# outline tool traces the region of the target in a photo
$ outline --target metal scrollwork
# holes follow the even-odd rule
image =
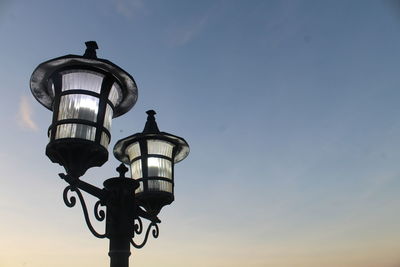
[[[76,202],[76,198],[73,196],[68,197],[68,192],[70,191],[72,192],[76,190],[70,185],[66,187],[63,192],[63,199],[66,206],[70,207],[70,208],[75,206]]]
[[[146,231],[145,236],[141,244],[136,244],[132,238],[131,243],[135,248],[139,249],[143,247],[147,242],[150,231],[152,227],[154,227],[152,230],[152,234],[154,238],[158,238],[159,234],[159,228],[157,224],[158,223],[152,222],[148,225],[148,227]],[[136,227],[135,229],[135,233],[137,233]],[[140,223],[141,223],[140,217],[139,219]],[[142,230],[143,228],[139,229]],[[142,226],[143,225],[139,226],[142,227]]]
[[[136,219],[135,217],[134,228],[134,232],[139,235],[142,233],[143,229],[143,224],[141,219],[139,218],[141,217],[137,217]]]
[[[64,190],[63,194],[63,198],[66,205],[66,206],[71,207],[70,208],[75,206],[76,202],[76,197],[72,196],[68,197],[68,193],[69,191],[74,192],[76,193],[80,201],[84,215],[85,220],[87,225],[89,229],[93,235],[99,238],[104,238],[107,236],[104,234],[99,234],[94,228],[91,223],[88,213],[85,201],[80,190],[70,185],[68,185]],[[102,210],[98,210],[98,208],[100,204],[101,203],[97,202],[94,207],[96,219],[100,221],[104,220],[105,216],[105,212]]]
[[[94,212],[95,218],[99,221],[103,221],[105,218],[105,214],[104,210],[99,210],[99,206],[102,206],[100,199],[99,201],[97,201],[94,207]]]

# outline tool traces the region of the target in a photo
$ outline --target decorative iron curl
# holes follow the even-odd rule
[[[94,236],[98,238],[104,238],[107,236],[104,234],[99,234],[94,228],[91,223],[88,213],[86,204],[82,194],[79,189],[74,187],[70,185],[69,185],[64,189],[63,194],[63,198],[66,205],[67,206],[71,208],[75,206],[76,202],[76,197],[72,196],[71,195],[68,199],[68,192],[74,192],[77,194],[81,204],[84,215],[85,221],[89,229]],[[96,203],[95,208],[95,217],[100,221],[104,220],[105,215],[103,210],[98,211],[98,206],[101,205]]]
[[[75,206],[76,202],[76,198],[74,196],[70,196],[68,199],[68,191],[70,191],[72,192],[76,190],[70,185],[69,185],[64,189],[63,194],[63,199],[66,206],[71,208]]]
[[[153,226],[154,226],[154,229],[152,230],[152,234],[155,239],[158,238],[159,234],[159,228],[157,224],[158,223],[152,222],[148,225],[148,227],[146,231],[145,236],[141,244],[136,244],[133,239],[131,239],[131,243],[135,248],[139,249],[143,247],[147,242],[150,231]],[[136,233],[136,230],[135,231]]]
[[[138,218],[135,218],[134,223],[134,232],[139,235],[142,233],[143,229],[143,225],[142,221],[140,217],[136,217]]]
[[[104,210],[99,210],[99,206],[102,206],[100,199],[99,201],[97,201],[94,207],[94,212],[95,218],[99,221],[103,221],[105,218],[105,214]]]

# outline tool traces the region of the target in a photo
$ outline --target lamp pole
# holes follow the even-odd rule
[[[129,267],[130,246],[141,248],[145,245],[151,232],[154,238],[158,238],[160,221],[157,216],[163,206],[171,204],[174,199],[174,164],[184,159],[189,154],[189,146],[183,138],[159,131],[155,118],[155,111],[149,109],[146,125],[143,132],[134,134],[117,142],[114,148],[114,156],[123,163],[116,169],[120,176],[105,180],[103,189],[85,182],[82,178],[85,172],[92,167],[104,165],[108,158],[108,145],[111,139],[111,119],[127,112],[133,107],[137,99],[137,88],[132,76],[110,61],[97,58],[96,51],[98,47],[95,41],[86,42],[87,48],[83,56],[67,55],[41,63],[34,71],[31,77],[30,85],[33,95],[40,103],[53,112],[53,119],[48,131],[49,143],[46,148],[46,154],[50,160],[63,166],[66,172],[58,175],[68,183],[63,193],[64,202],[69,207],[75,206],[77,196],[82,208],[86,224],[95,237],[109,239],[110,267]],[[105,233],[98,233],[92,225],[82,191],[98,199],[94,207],[94,215],[97,221],[105,221]],[[139,244],[134,241],[135,235],[144,234],[144,240]],[[125,164],[130,165],[131,178],[125,177],[128,170]],[[142,218],[149,221],[145,233]],[[70,194],[75,192],[76,196]]]
[[[109,254],[112,267],[126,267],[129,265],[130,247],[130,239],[134,237],[134,230],[133,228],[135,215],[134,198],[134,192],[138,185],[137,181],[123,178],[123,172],[128,169],[123,169],[124,165],[121,165],[121,178],[116,178],[109,180],[104,184],[107,191],[112,193],[113,197],[107,203],[106,233],[110,238]]]

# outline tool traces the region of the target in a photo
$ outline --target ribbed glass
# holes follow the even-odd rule
[[[135,191],[136,195],[138,193],[142,193],[144,191],[143,182],[144,181],[139,181],[139,186]]]
[[[111,129],[111,125],[112,121],[113,111],[110,105],[108,103],[106,106],[106,109],[104,121],[104,127],[110,131]]]
[[[148,177],[161,177],[168,178],[172,179],[172,165],[170,160],[165,159],[161,158],[150,157],[147,159],[148,167]]]
[[[142,172],[142,163],[140,159],[137,160],[131,163],[131,177],[134,179],[142,178],[143,177]]]
[[[72,94],[68,95],[61,96],[59,108],[58,120],[71,119],[79,119],[88,120],[93,122],[97,122],[97,118],[99,103],[99,99],[96,97],[87,95],[79,94]]]
[[[50,91],[48,91],[49,95],[53,100],[55,96],[55,86],[53,82],[53,79],[50,78],[48,81],[48,88],[50,88]]]
[[[137,157],[139,157],[141,154],[140,147],[138,142],[137,142],[130,145],[126,148],[126,153],[128,156],[130,161],[131,161]]]
[[[108,147],[109,141],[110,141],[108,136],[107,134],[103,132],[101,135],[101,137],[100,144],[107,149]]]
[[[108,99],[113,103],[114,107],[118,105],[121,102],[122,98],[122,91],[119,85],[115,82],[112,86],[110,91]]]
[[[172,158],[172,153],[174,145],[168,142],[161,140],[147,140],[148,155],[149,154],[154,154],[166,156],[170,158]]]
[[[56,134],[55,139],[68,138],[77,138],[89,140],[93,141],[95,140],[96,128],[91,126],[80,124],[62,124],[57,126]]]
[[[172,183],[167,181],[161,180],[148,180],[148,191],[162,191],[172,193]]]
[[[78,89],[88,90],[93,92],[100,93],[104,75],[99,73],[87,70],[70,70],[62,73],[62,91]]]

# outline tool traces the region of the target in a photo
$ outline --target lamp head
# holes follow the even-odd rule
[[[132,178],[139,182],[139,187],[135,193],[139,204],[146,209],[146,211],[152,214],[157,215],[163,206],[167,205],[173,202],[174,198],[174,164],[186,158],[189,152],[189,146],[183,138],[164,132],[160,132],[155,119],[155,110],[149,110],[146,124],[144,128],[143,132],[132,135],[117,142],[114,148],[114,154],[117,159],[124,163],[130,165]]]
[[[53,119],[48,131],[49,142],[46,148],[46,154],[50,160],[63,166],[70,175],[78,177],[84,174],[88,168],[104,164],[108,158],[107,148],[111,138],[111,120],[130,110],[137,101],[137,86],[131,75],[110,61],[103,59],[98,59],[96,55],[97,43],[93,41],[88,41],[84,56],[74,55],[68,55],[52,59],[42,63],[35,69],[31,77],[30,86],[33,95],[41,104],[53,112]]]

